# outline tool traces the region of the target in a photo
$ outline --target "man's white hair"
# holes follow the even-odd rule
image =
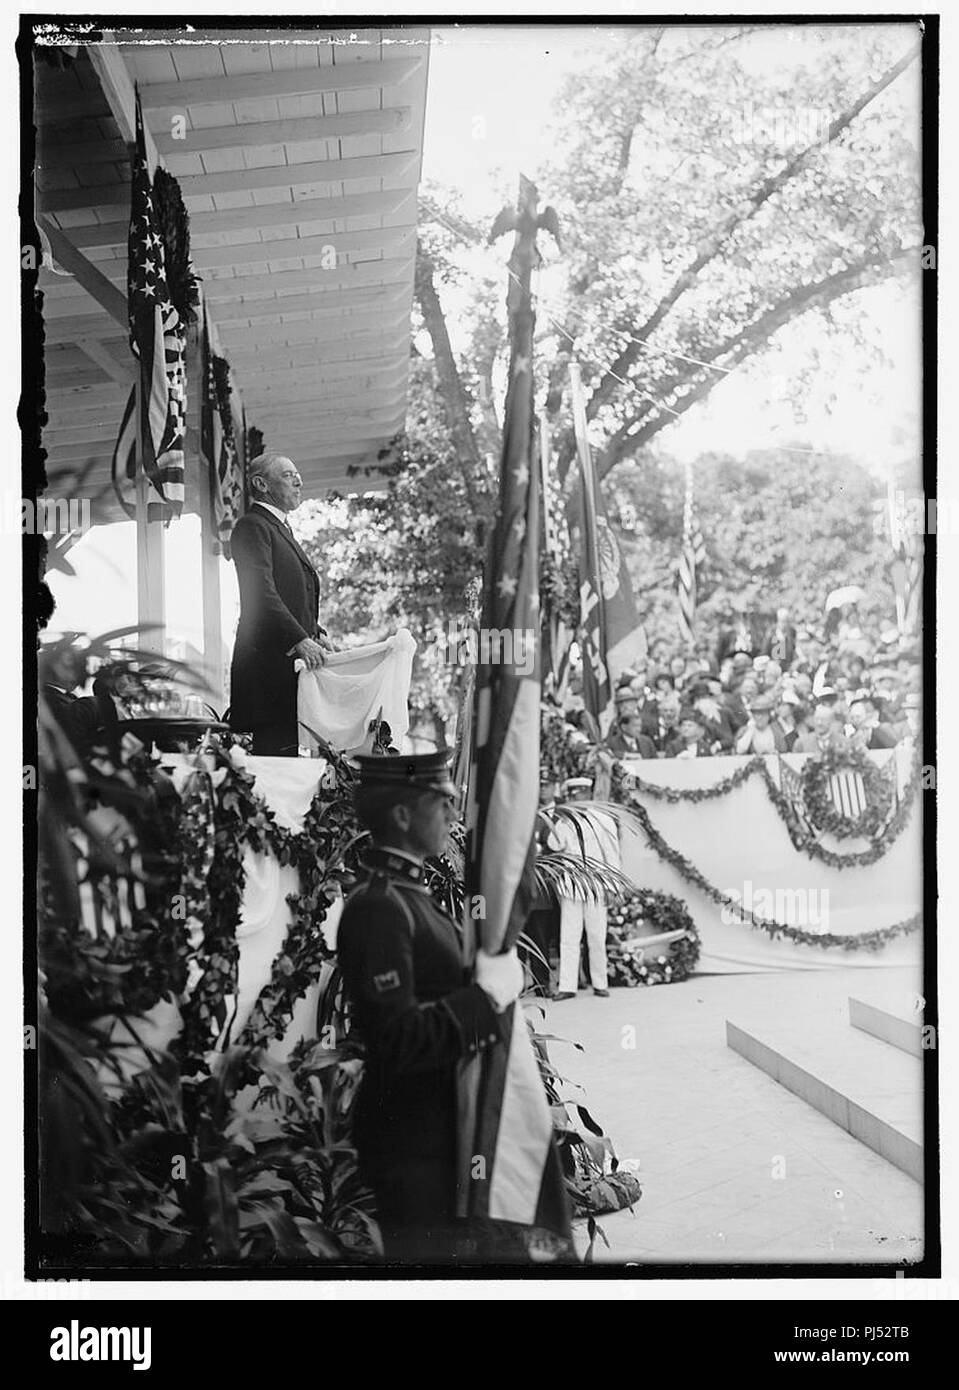
[[[288,461],[288,456],[278,452],[264,452],[250,462],[247,469],[248,480],[251,482],[256,477],[268,478],[271,471],[278,462]]]

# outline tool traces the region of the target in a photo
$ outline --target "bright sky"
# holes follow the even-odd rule
[[[93,635],[137,623],[136,554],[135,523],[131,521],[95,527],[69,551],[69,561],[77,573],[73,578],[54,571],[46,576],[58,607],[49,629],[53,632],[77,630]],[[165,541],[166,617],[168,633],[203,650],[199,517],[187,514],[167,528]],[[221,606],[223,639],[229,652],[239,612],[235,567],[221,559]]]

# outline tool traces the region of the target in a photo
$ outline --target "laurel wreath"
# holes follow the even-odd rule
[[[700,937],[686,904],[674,895],[650,889],[637,889],[620,905],[608,912],[607,949],[610,985],[632,987],[676,982],[687,978],[700,956]],[[651,956],[647,946],[651,936],[640,934],[640,927],[652,928],[655,935],[681,929],[685,929],[685,935]]]
[[[817,758],[808,760],[801,774],[803,802],[810,820],[820,833],[828,832],[838,839],[857,838],[874,838],[885,830],[889,812],[888,786],[882,773],[863,751],[846,747],[839,749],[827,749]],[[849,817],[837,810],[829,794],[829,779],[839,772],[857,772],[863,778],[866,806],[858,817]]]

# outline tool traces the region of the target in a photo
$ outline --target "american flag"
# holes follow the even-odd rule
[[[648,651],[645,629],[638,616],[628,569],[608,519],[587,433],[585,404],[578,363],[570,363],[571,402],[580,469],[579,486],[573,491],[568,507],[569,529],[580,572],[580,638],[583,651],[583,693],[585,709],[592,715],[602,736],[606,736],[615,715],[614,687],[619,676]]]
[[[854,769],[843,769],[827,777],[827,788],[830,801],[837,814],[848,820],[858,820],[869,807],[863,776]],[[781,756],[778,760],[782,791],[789,801],[803,835],[819,835],[819,830],[812,822],[806,807],[801,772],[792,767]],[[889,757],[884,763],[870,754],[882,772],[885,782],[883,797],[883,807],[893,811],[898,801],[895,758]]]
[[[781,754],[774,761],[772,766],[778,770],[781,790],[788,802],[802,836],[808,836],[814,831],[806,813],[800,764],[799,770],[793,767]]]
[[[680,632],[685,642],[692,645],[695,635],[694,628],[697,603],[697,570],[705,562],[706,552],[701,530],[695,519],[693,500],[693,478],[691,466],[687,466],[684,511],[684,527],[683,544],[679,562],[678,583],[679,620]]]
[[[532,212],[518,230],[511,263],[509,304],[511,358],[505,413],[498,511],[487,560],[482,623],[486,633],[512,634],[512,662],[481,659],[477,666],[467,818],[465,938],[470,951],[478,928],[481,948],[494,955],[512,948],[524,926],[532,898],[539,787],[540,700],[541,686],[538,564],[539,490],[534,448],[532,353],[534,318],[529,288],[529,272],[535,252]],[[522,1008],[517,1002],[504,1015],[504,1045],[465,1063],[460,1074],[460,1215],[536,1228],[569,1241],[569,1217],[550,1111]],[[482,914],[474,921],[474,905],[482,904]],[[524,183],[527,199],[533,186]]]
[[[208,324],[204,321],[202,344],[203,391],[201,405],[200,447],[208,467],[215,536],[214,547],[216,552],[230,559],[230,538],[237,519],[244,509],[243,470],[239,454],[237,428],[233,408],[229,366],[225,359],[213,352]],[[240,439],[244,435],[241,420]]]
[[[864,814],[868,804],[862,775],[855,770],[845,769],[828,777],[828,784],[830,799],[837,814],[848,820],[857,820]]]
[[[142,468],[156,495],[148,503],[148,519],[165,521],[180,515],[184,500],[184,447],[186,400],[186,328],[169,296],[166,277],[164,244],[155,219],[139,92],[136,97],[136,134],[131,183],[131,213],[128,244],[128,305],[131,349],[139,363],[139,383],[131,392],[114,455],[114,480],[121,469],[129,478],[136,472],[132,423],[138,424]],[[137,388],[139,392],[139,419],[135,416]]]
[[[896,601],[897,626],[901,637],[912,637],[918,633],[921,615],[924,551],[923,534],[914,526],[912,510],[907,517],[902,493],[895,491],[890,479],[887,494],[890,532],[893,554],[890,570]],[[921,513],[925,517],[925,506]]]
[[[555,523],[558,498],[551,471],[552,443],[548,418],[543,413],[539,421],[538,452],[542,506],[544,553],[558,572],[564,570],[569,563],[569,544],[568,531]],[[544,680],[551,682],[553,693],[562,698],[569,673],[571,650],[576,632],[570,628],[554,604],[548,623],[544,620],[542,634],[545,649],[543,655]]]

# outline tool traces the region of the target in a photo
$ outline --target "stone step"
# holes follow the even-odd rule
[[[852,1026],[910,1055],[921,1058],[923,1053],[921,1024],[861,999],[849,996],[849,1021]]]
[[[856,1029],[835,1026],[810,1030],[801,1019],[784,1019],[781,1023],[754,1025],[726,1020],[726,1038],[728,1046],[918,1182],[923,1181],[922,1114],[922,1061]]]

